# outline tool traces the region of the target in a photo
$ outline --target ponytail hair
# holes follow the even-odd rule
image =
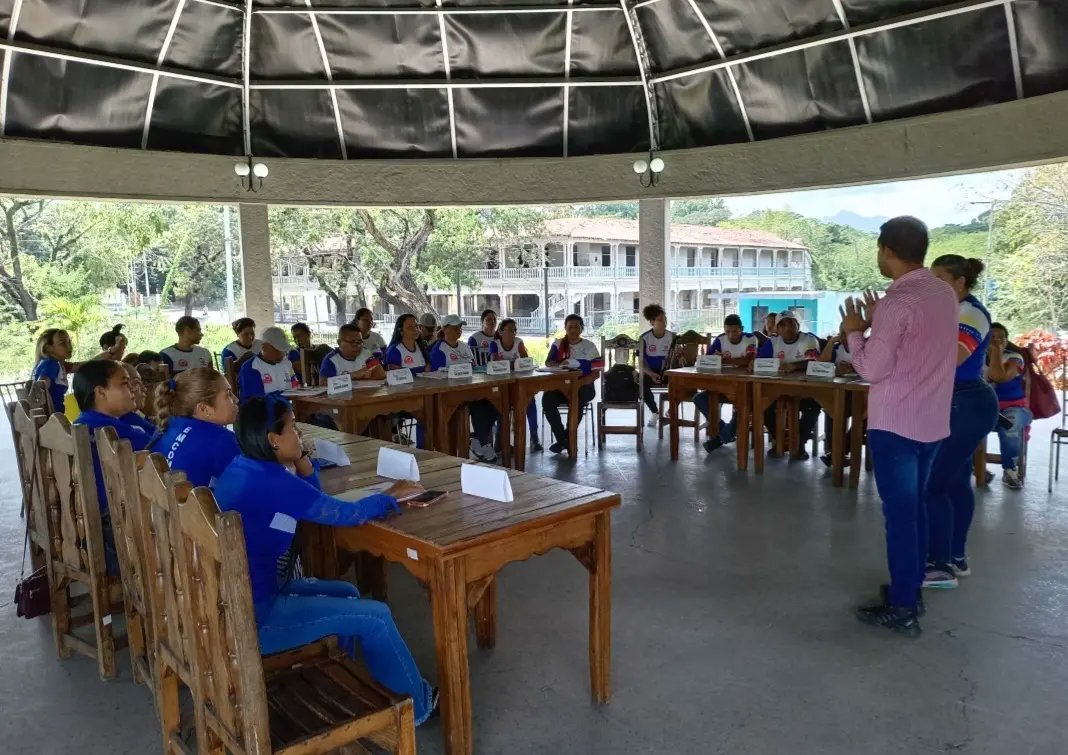
[[[105,333],[100,337],[99,341],[101,349],[107,349],[112,347],[118,342],[119,338],[125,338],[124,334],[121,332],[124,327],[123,323],[120,323],[113,326],[111,330]]]
[[[51,356],[45,350],[51,346],[54,339],[58,334],[66,332],[63,328],[48,328],[39,334],[35,347],[35,366],[43,360]]]
[[[968,292],[972,290],[985,269],[984,263],[976,258],[968,258],[955,254],[946,254],[938,257],[932,262],[931,267],[939,267],[948,270],[954,278],[963,278],[965,282],[965,287]]]
[[[166,429],[169,420],[173,417],[192,417],[197,407],[200,403],[212,404],[217,394],[227,385],[224,375],[211,368],[200,367],[186,370],[174,377],[160,383],[156,389],[155,409],[157,423],[161,431]]]
[[[87,362],[75,373],[72,382],[72,390],[79,408],[83,412],[95,409],[96,392],[96,388],[105,388],[115,371],[123,369],[122,364],[117,361],[100,359]]]

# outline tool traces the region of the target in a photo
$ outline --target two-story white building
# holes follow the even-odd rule
[[[464,287],[458,303],[456,287],[429,290],[430,300],[439,313],[458,312],[475,325],[482,309],[495,309],[500,315],[516,318],[523,333],[544,331],[547,306],[550,325],[554,330],[568,313],[582,314],[591,329],[609,322],[624,324],[635,320],[638,306],[638,221],[629,219],[576,217],[546,221],[544,236],[520,249],[488,250],[484,268],[473,270],[479,288]],[[670,276],[672,301],[664,303],[673,324],[718,328],[726,314],[738,311],[739,294],[754,292],[808,292],[812,290],[811,257],[804,245],[763,232],[674,223],[671,229]],[[286,320],[332,321],[332,306],[303,268],[296,264],[282,270],[285,274],[275,280]],[[375,315],[384,322],[391,322],[397,314],[380,304]]]

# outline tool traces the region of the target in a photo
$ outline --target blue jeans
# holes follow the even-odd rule
[[[1002,469],[1007,470],[1016,470],[1020,462],[1026,429],[1030,426],[1033,419],[1032,411],[1023,407],[1009,407],[1000,410],[1000,414],[1012,422],[1011,427],[1003,428],[999,423],[997,430],[999,442]]]
[[[868,438],[877,488],[883,504],[887,557],[890,576],[889,601],[891,605],[915,610],[925,571],[928,538],[926,510],[923,495],[940,442],[919,442],[884,430],[868,430]]]
[[[422,677],[410,652],[400,635],[387,605],[378,601],[360,598],[355,585],[342,581],[308,579],[290,580],[278,597],[255,605],[261,653],[272,654],[299,647],[333,635],[338,635],[340,645],[350,656],[355,657],[355,644],[359,642],[365,664],[375,680],[396,694],[412,696],[416,724],[422,723],[430,713],[432,688]]]
[[[998,402],[993,390],[984,380],[957,384],[954,389],[950,422],[950,436],[943,441],[936,456],[928,483],[925,497],[930,529],[928,549],[928,562],[940,566],[948,565],[953,558],[964,558],[966,554],[966,541],[974,513],[975,504],[971,478],[973,454],[985,436],[994,430],[998,413]]]
[[[729,443],[736,440],[736,433],[737,423],[736,414],[733,410],[730,422],[719,421],[719,440],[723,443]],[[708,391],[700,391],[693,397],[693,402],[698,412],[708,420],[710,416],[711,409]]]
[[[529,437],[534,440],[539,440],[539,428],[537,406],[535,400],[531,399],[527,406],[526,415],[529,431]]]

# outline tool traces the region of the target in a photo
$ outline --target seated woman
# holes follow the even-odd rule
[[[414,375],[425,370],[429,364],[429,355],[424,351],[419,339],[419,329],[415,315],[411,314],[405,314],[400,316],[396,322],[391,342],[386,350],[386,368],[390,370],[404,368],[411,369]],[[373,343],[368,347],[374,350]],[[368,343],[365,335],[364,342]]]
[[[565,335],[551,346],[545,362],[546,366],[565,366],[575,370],[581,370],[583,375],[588,375],[594,370],[603,368],[603,362],[596,345],[582,337],[585,322],[578,314],[570,314],[565,318],[564,325]],[[568,430],[563,425],[559,410],[560,405],[568,405],[568,398],[560,391],[554,390],[543,393],[542,405],[545,416],[552,430],[555,441],[549,448],[553,453],[558,454],[569,450]],[[581,422],[585,406],[594,400],[596,393],[595,387],[592,383],[580,386],[577,422]]]
[[[757,355],[759,344],[757,336],[744,332],[741,317],[736,314],[729,314],[724,320],[724,332],[710,343],[707,354],[720,355],[724,366],[748,368]],[[707,453],[711,453],[726,444],[735,442],[737,435],[737,413],[733,411],[730,422],[719,421],[719,435],[704,441],[703,446]],[[710,413],[709,394],[705,391],[700,391],[694,396],[693,403],[698,411],[708,420]]]
[[[490,359],[490,346],[496,337],[498,320],[496,311],[487,309],[482,312],[480,317],[481,329],[468,339],[468,346],[475,358],[475,363],[480,366],[484,366]]]
[[[282,329],[277,327],[268,327],[264,331],[258,354],[247,360],[238,372],[238,383],[242,403],[252,396],[259,396],[298,387],[299,383],[287,357],[290,347],[289,341]]]
[[[432,348],[430,354],[430,371],[446,370],[453,365],[469,364],[474,368],[476,361],[469,345],[460,341],[462,335],[463,321],[458,315],[449,314],[442,321],[441,337]],[[471,441],[471,450],[479,460],[489,463],[497,461],[497,454],[494,446],[493,429],[500,415],[491,402],[485,399],[468,403],[474,437]]]
[[[69,385],[68,374],[74,372],[86,363],[73,363],[69,361],[73,353],[73,347],[68,331],[58,328],[49,328],[42,332],[37,340],[35,348],[35,363],[31,377],[32,381],[45,380],[52,403],[53,412],[63,413],[65,400]],[[93,360],[111,360],[107,351],[94,356]]]
[[[152,442],[150,449],[164,454],[170,467],[185,473],[188,480],[195,486],[212,486],[239,452],[235,434],[227,427],[237,419],[237,402],[224,376],[211,368],[192,368],[163,383],[157,388],[156,407],[160,433]]]
[[[240,317],[231,324],[237,339],[224,348],[221,354],[222,363],[224,367],[231,361],[238,361],[248,353],[259,354],[262,346],[262,341],[256,338],[256,323],[251,317]]]
[[[357,326],[361,333],[366,348],[377,354],[384,354],[387,348],[387,344],[380,334],[372,329],[375,323],[373,313],[369,308],[360,308],[356,312],[352,321],[352,324]]]
[[[841,377],[855,372],[845,335],[841,331],[829,338],[818,359],[821,362],[834,362],[836,375]],[[819,459],[828,467],[832,466],[832,444],[834,420],[830,414],[826,412],[825,425],[825,452]],[[845,392],[843,438],[849,438],[851,427],[850,421],[852,412],[852,392]],[[851,462],[847,454],[844,458],[845,466],[849,466]]]
[[[659,410],[652,391],[653,386],[661,386],[664,380],[663,375],[675,334],[667,329],[667,314],[660,304],[649,304],[642,311],[642,316],[652,327],[641,335],[643,383],[643,400],[650,413],[648,426],[652,428],[658,427],[659,417]]]
[[[326,386],[328,378],[344,374],[350,374],[354,380],[363,380],[384,379],[385,370],[376,355],[364,347],[362,334],[357,326],[350,323],[340,326],[338,336],[338,348],[333,350],[323,359],[319,368],[319,385]]]
[[[124,361],[121,363],[127,375],[134,400],[134,410],[120,418],[124,422],[142,428],[151,437],[156,434],[156,426],[144,413],[146,390],[144,379],[136,366]]]
[[[517,325],[514,319],[505,319],[499,323],[496,337],[489,347],[490,361],[508,361],[514,370],[516,360],[520,358],[528,358],[529,356],[522,339],[517,336]],[[531,442],[531,450],[536,451],[543,451],[539,436],[537,409],[535,400],[531,399],[526,409],[526,414]]]
[[[1019,467],[1025,436],[1033,418],[1026,392],[1024,381],[1027,365],[1024,355],[1009,342],[1006,328],[999,323],[992,323],[985,378],[993,384],[998,399],[999,413],[1007,422],[999,421],[996,429],[999,439],[1001,462],[1003,470],[1002,482],[1007,487],[1014,490],[1022,489],[1023,483]]]
[[[264,655],[286,651],[336,634],[346,652],[354,656],[357,642],[370,673],[378,682],[397,694],[412,696],[416,724],[424,722],[437,707],[438,694],[422,676],[385,603],[360,598],[357,589],[348,582],[292,578],[297,526],[300,521],[339,526],[355,526],[399,511],[396,497],[419,489],[411,483],[402,480],[381,494],[373,494],[353,502],[330,497],[321,491],[315,464],[304,453],[289,402],[275,394],[252,399],[241,407],[235,428],[240,453],[217,480],[214,492],[220,508],[241,513],[247,551],[251,589],[261,651]],[[278,563],[285,556],[286,574],[279,578]]]
[[[113,427],[119,438],[129,440],[134,451],[144,450],[149,444],[151,436],[144,428],[127,422],[122,419],[135,411],[135,401],[128,374],[121,363],[109,360],[97,360],[84,364],[73,377],[73,392],[81,412],[74,424],[87,426],[93,439],[92,451],[98,503],[101,513],[107,570],[110,575],[118,575],[118,564],[103,478],[95,442],[95,431],[102,427]]]

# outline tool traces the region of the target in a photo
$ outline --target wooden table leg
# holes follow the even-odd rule
[[[491,578],[474,608],[477,645],[483,649],[495,648],[497,624],[497,584],[495,578]]]
[[[752,440],[754,467],[756,474],[762,474],[764,470],[765,460],[763,414],[763,388],[759,380],[752,383]]]
[[[365,552],[356,553],[355,564],[356,582],[362,596],[369,597],[382,602],[388,602],[388,589],[386,565],[384,558]]]
[[[845,421],[845,390],[841,388],[834,388],[832,398],[832,404],[830,412],[833,422],[831,442],[832,448],[832,482],[834,486],[841,487],[844,481],[845,437],[844,427]]]
[[[579,396],[580,380],[576,377],[569,382],[570,389],[568,396],[569,403],[568,420],[568,454],[569,458],[574,459],[577,453],[578,435],[578,429],[581,410]]]
[[[863,443],[867,413],[867,403],[866,396],[860,392],[853,392],[852,397],[852,423],[850,436],[851,442],[851,463],[849,477],[849,488],[858,488],[861,470],[863,450]]]
[[[505,467],[511,466],[512,459],[511,438],[511,424],[513,420],[511,406],[511,396],[507,385],[502,385],[497,388],[498,399],[495,404],[500,418],[499,422],[500,432],[499,442],[502,462]]]
[[[451,421],[451,447],[448,453],[459,458],[466,459],[470,457],[470,417],[468,403],[458,406],[453,413]]]
[[[589,582],[589,649],[591,692],[594,703],[606,704],[610,697],[611,635],[611,524],[609,511],[596,516]]]
[[[677,377],[673,380],[669,381],[668,388],[668,393],[669,409],[668,414],[669,422],[670,456],[673,461],[677,461],[679,454],[679,428],[678,417],[680,400],[682,392],[682,387],[678,384],[682,381]]]
[[[439,682],[441,693],[441,713],[445,751],[451,755],[471,755],[473,748],[473,742],[467,638],[468,628],[465,566],[460,558],[433,564],[430,577],[431,606],[433,618]]]
[[[777,439],[778,441],[781,426],[785,425],[790,428],[790,433],[789,452],[791,460],[796,460],[799,452],[802,446],[802,440],[800,436],[800,400],[797,398],[784,399],[780,397],[780,402],[784,401],[784,412],[786,415],[786,422],[777,423]],[[781,440],[779,446],[781,451]]]
[[[514,388],[512,430],[514,436],[513,447],[513,468],[519,471],[525,471],[525,466],[527,439],[526,408],[531,398],[526,395],[526,390],[517,386]]]
[[[750,434],[749,430],[750,414],[750,405],[749,388],[747,384],[738,385],[734,394],[734,410],[736,417],[736,443],[738,470],[747,471],[748,467]]]

